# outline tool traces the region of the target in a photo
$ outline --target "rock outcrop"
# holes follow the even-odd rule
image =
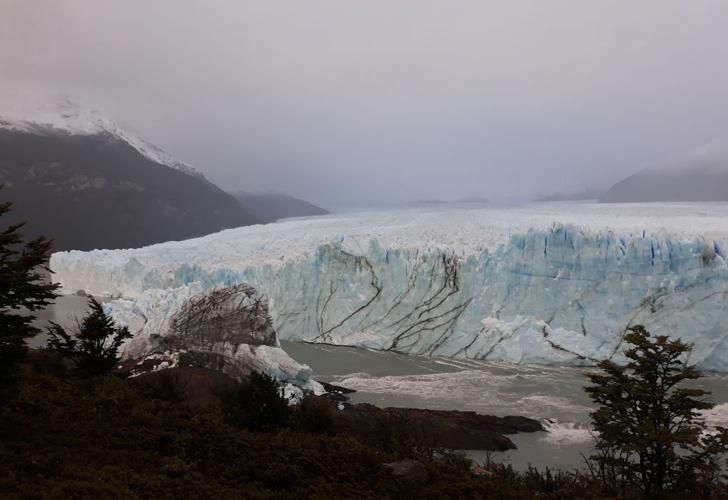
[[[543,426],[537,421],[526,417],[514,416],[499,417],[490,415],[481,415],[471,411],[433,410],[410,408],[380,408],[366,403],[352,404],[341,402],[332,402],[336,431],[365,436],[385,432],[399,432],[408,437],[419,446],[450,449],[504,451],[517,447],[506,435],[515,433],[544,431]]]

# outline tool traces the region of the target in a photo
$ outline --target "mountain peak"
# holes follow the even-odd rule
[[[38,102],[31,99],[20,99],[9,102],[3,102],[0,108],[0,128],[24,132],[40,134],[65,133],[71,135],[91,135],[119,129],[115,124],[96,109],[82,106],[68,98],[62,98],[54,102],[42,101]]]
[[[145,141],[135,134],[120,127],[96,109],[82,106],[68,98],[63,98],[51,103],[45,102],[39,103],[26,100],[15,100],[11,104],[5,103],[0,109],[0,130],[41,135],[108,135],[131,146],[144,156],[155,162],[204,180],[204,175],[193,167],[176,159],[158,147]]]

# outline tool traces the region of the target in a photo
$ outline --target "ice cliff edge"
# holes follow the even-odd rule
[[[357,346],[431,356],[444,356],[528,363],[589,364],[608,358],[620,359],[623,333],[628,326],[641,323],[657,333],[678,337],[695,345],[692,360],[704,369],[728,371],[728,269],[725,258],[725,240],[675,234],[668,231],[618,231],[564,224],[549,224],[523,231],[502,231],[502,242],[463,252],[454,245],[392,244],[406,227],[399,222],[366,237],[325,233],[316,244],[299,244],[295,256],[276,258],[276,240],[296,227],[310,235],[313,223],[303,221],[277,227],[241,228],[194,240],[126,251],[55,254],[50,264],[67,291],[82,288],[89,292],[123,295],[108,304],[115,316],[141,334],[158,328],[158,323],[192,295],[219,286],[249,283],[270,297],[272,322],[281,338]],[[432,231],[431,240],[438,241],[438,232],[425,225],[417,230]],[[493,234],[484,225],[482,234]],[[440,233],[442,241],[451,235]]]

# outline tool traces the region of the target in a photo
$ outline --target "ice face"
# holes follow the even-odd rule
[[[366,347],[423,355],[510,361],[520,363],[588,364],[607,358],[621,359],[622,338],[629,325],[643,324],[655,333],[679,337],[696,345],[691,359],[704,369],[728,371],[728,272],[724,251],[728,237],[728,204],[669,204],[629,205],[555,204],[512,209],[457,210],[386,213],[328,217],[241,228],[182,242],[172,242],[135,250],[59,253],[52,257],[51,266],[66,289],[122,297],[108,304],[115,317],[136,331],[150,333],[191,294],[214,287],[248,282],[270,296],[271,315],[280,338]]]

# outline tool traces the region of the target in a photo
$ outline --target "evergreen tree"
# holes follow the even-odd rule
[[[25,355],[27,351],[26,341],[38,333],[38,329],[32,326],[32,322],[35,318],[31,313],[49,305],[56,296],[57,284],[47,283],[43,278],[42,271],[50,272],[46,267],[51,251],[52,242],[44,237],[25,242],[21,232],[24,223],[11,225],[0,233],[0,402],[5,400],[14,392],[17,381],[17,364]],[[0,208],[0,218],[12,210],[12,203],[1,203]]]
[[[719,458],[728,444],[728,432],[720,427],[716,432],[708,432],[700,412],[715,406],[708,398],[709,393],[697,388],[684,388],[681,384],[701,378],[700,372],[686,363],[687,354],[691,351],[691,345],[663,336],[652,337],[643,326],[634,326],[623,339],[632,346],[624,352],[629,361],[624,367],[609,361],[602,361],[599,366],[604,373],[589,375],[593,385],[585,389],[598,407],[592,414],[596,437],[597,455],[591,458],[596,462],[605,485],[621,488],[637,486],[647,495],[660,495],[664,492],[698,492],[700,488],[711,488],[716,485],[720,475]]]
[[[56,351],[72,361],[81,373],[87,375],[98,375],[112,370],[119,360],[118,351],[123,341],[132,337],[127,327],[117,327],[112,318],[106,315],[101,304],[93,298],[89,298],[90,313],[82,321],[74,335],[70,334],[62,327],[53,321],[48,329],[49,337],[48,348]]]

